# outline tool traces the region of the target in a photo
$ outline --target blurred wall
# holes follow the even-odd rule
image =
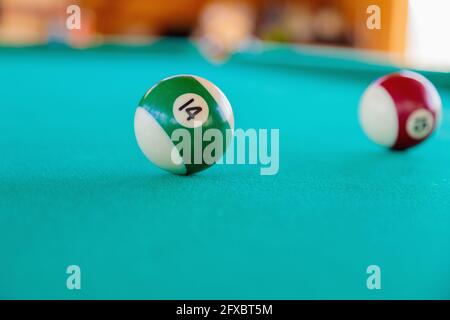
[[[199,16],[204,8],[216,0],[73,0],[0,0],[0,43],[28,43],[45,42],[61,33],[63,38],[68,38],[65,34],[78,34],[64,30],[65,9],[70,4],[77,4],[81,5],[84,30],[78,33],[90,42],[89,35],[96,34],[109,36],[116,35],[127,37],[145,35],[165,35],[188,36],[194,31],[199,20]],[[315,14],[323,7],[335,8],[343,18],[346,31],[345,39],[333,44],[399,53],[405,52],[407,30],[408,10],[408,0],[243,0],[238,3],[247,3],[255,11],[256,23],[263,24],[267,22],[267,16],[276,15],[285,4],[298,4],[310,9],[310,16],[307,20],[304,13],[297,18],[309,21],[303,24],[295,23],[296,16],[290,18],[289,26],[306,28],[315,21]],[[368,30],[366,26],[367,6],[377,4],[382,10],[382,30]],[[277,28],[278,35],[270,40],[297,41],[296,37],[287,36],[282,29]],[[267,29],[263,27],[255,28],[256,32]],[[230,0],[217,0],[215,1],[238,2]],[[265,34],[255,34],[264,38]],[[306,42],[314,44],[314,39]],[[234,26],[231,20],[230,27]]]

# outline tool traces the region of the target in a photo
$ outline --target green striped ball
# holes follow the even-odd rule
[[[192,75],[177,75],[162,80],[149,89],[140,101],[135,113],[134,128],[138,145],[146,157],[153,163],[163,169],[176,174],[185,175],[192,174],[203,170],[211,166],[221,158],[231,140],[234,127],[234,119],[231,106],[227,98],[219,88],[206,79]],[[222,148],[217,148],[212,152],[213,160],[203,159],[203,152],[206,148],[211,151],[211,141],[215,141]],[[190,135],[190,139],[184,141],[189,143],[189,148],[181,148],[179,133],[181,128],[181,132]],[[209,132],[221,133],[222,139],[203,139],[203,135],[210,129],[216,129]]]

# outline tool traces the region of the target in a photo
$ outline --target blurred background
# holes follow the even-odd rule
[[[107,42],[130,43],[148,43],[159,37],[189,37],[196,40],[207,53],[216,57],[241,49],[253,42],[288,43],[367,51],[394,57],[398,61],[420,68],[450,71],[450,20],[446,16],[450,14],[450,0],[293,0],[287,1],[259,0],[230,1],[222,0],[118,0],[0,0],[0,46],[15,46],[54,43],[64,43],[76,47],[94,46]],[[74,4],[81,8],[81,30],[66,29],[67,7]],[[375,3],[381,10],[381,30],[370,30],[366,23],[368,17],[367,8]]]

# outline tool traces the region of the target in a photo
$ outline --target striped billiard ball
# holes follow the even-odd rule
[[[409,71],[403,71],[382,77],[370,85],[363,95],[360,103],[359,114],[360,123],[367,136],[377,144],[396,150],[404,150],[419,144],[428,138],[439,126],[441,120],[442,106],[441,100],[437,90],[429,80],[417,73]]]
[[[209,81],[201,77],[190,75],[177,75],[162,80],[147,91],[140,101],[135,113],[134,123],[135,135],[140,149],[149,160],[159,167],[175,174],[186,175],[202,171],[217,162],[222,156],[231,140],[234,127],[234,119],[231,106],[227,98],[219,88]]]

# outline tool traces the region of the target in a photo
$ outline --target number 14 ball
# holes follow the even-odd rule
[[[229,101],[219,88],[204,78],[191,75],[177,75],[162,80],[149,89],[140,101],[135,113],[134,124],[136,139],[141,150],[150,161],[159,167],[175,174],[186,175],[201,171],[211,166],[222,156],[226,149],[234,128],[234,116]],[[211,138],[206,138],[208,130],[220,133],[222,139],[218,140],[221,148],[216,148],[212,159],[203,159],[203,151],[209,150]],[[189,134],[189,145],[184,149],[178,149],[177,145],[180,139],[176,139],[177,129]]]
[[[419,144],[428,138],[439,126],[441,118],[442,108],[441,100],[437,90],[429,80],[415,72],[405,71],[382,77],[371,84],[362,97],[359,110],[360,123],[367,136],[377,144],[396,150],[404,150]]]

